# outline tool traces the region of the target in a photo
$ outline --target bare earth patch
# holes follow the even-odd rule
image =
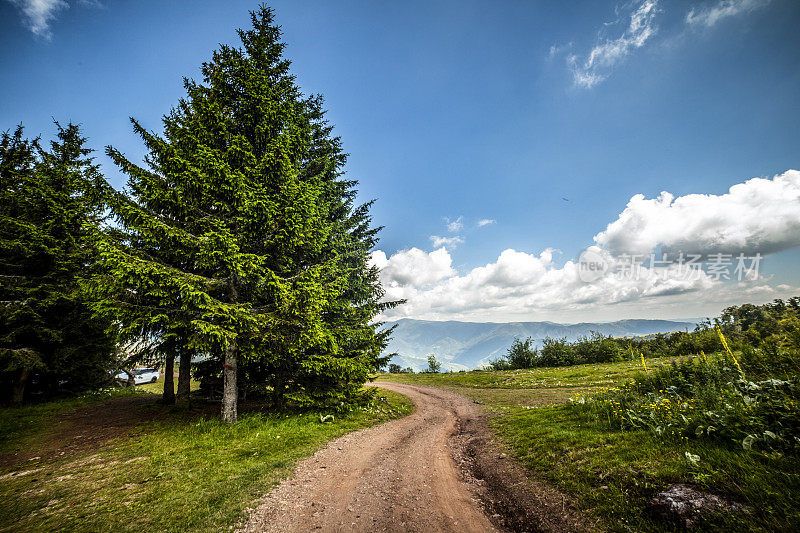
[[[341,437],[298,465],[293,476],[266,495],[241,528],[244,532],[313,531],[423,531],[478,532],[510,530],[519,531],[573,531],[586,528],[588,524],[573,505],[549,487],[530,482],[525,472],[505,455],[492,438],[480,409],[469,398],[441,389],[393,383],[375,383],[379,386],[408,396],[416,405],[415,413],[407,417]]]
[[[162,411],[156,410],[152,411],[141,408],[147,404],[153,404],[155,396],[149,395],[135,395],[127,397],[117,398],[108,401],[79,408],[63,416],[49,429],[44,441],[33,449],[17,449],[0,455],[0,468],[13,467],[30,462],[37,461],[46,462],[63,456],[72,457],[99,449],[104,443],[114,438],[125,436],[154,418],[165,416]]]

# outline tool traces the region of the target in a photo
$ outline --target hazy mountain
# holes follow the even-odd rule
[[[532,337],[538,346],[546,336],[557,338],[565,337],[572,341],[583,335],[588,335],[593,331],[617,337],[644,335],[694,329],[696,322],[637,319],[603,323],[560,324],[551,322],[484,323],[449,321],[430,321],[410,319],[402,319],[386,325],[396,324],[392,339],[385,353],[398,353],[391,362],[421,370],[427,366],[427,355],[434,354],[443,364],[443,369],[455,370],[476,368],[502,356],[516,337],[523,338]]]

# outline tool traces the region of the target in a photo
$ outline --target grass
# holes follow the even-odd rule
[[[136,389],[155,394],[162,394],[164,390],[164,379],[162,375],[157,382],[153,383],[146,383],[136,386]],[[190,391],[197,391],[200,387],[200,381],[192,379],[190,383]],[[176,389],[177,387],[177,376],[174,381],[173,388]]]
[[[100,402],[114,398],[129,396],[136,393],[135,389],[109,388],[79,396],[16,408],[0,408],[0,453],[5,453],[14,448],[27,448],[35,445],[36,437],[41,435],[43,429],[62,414],[87,405]]]
[[[638,361],[497,372],[488,371],[442,374],[404,374],[382,375],[380,379],[448,388],[472,398],[496,414],[491,423],[495,432],[533,474],[572,495],[585,510],[597,518],[602,529],[616,531],[664,531],[676,527],[652,515],[647,509],[649,499],[673,483],[686,483],[707,491],[725,496],[749,507],[749,513],[733,513],[709,517],[700,528],[750,531],[800,530],[800,463],[795,456],[768,455],[744,450],[740,444],[681,439],[664,440],[649,431],[616,429],[585,410],[567,404],[569,398],[605,391],[636,376],[643,369]],[[665,358],[646,361],[650,370],[672,360]],[[701,458],[696,464],[687,459],[686,451]]]
[[[399,382],[442,387],[461,393],[484,405],[487,410],[494,412],[562,404],[571,397],[604,390],[620,382],[631,378],[641,371],[641,364],[635,361],[580,365],[566,367],[545,367],[521,370],[499,371],[478,371],[432,374],[382,374],[378,379]],[[650,365],[656,366],[670,363],[673,358],[655,358],[648,361]]]
[[[386,402],[380,400],[323,423],[319,413],[291,414],[244,413],[236,424],[229,426],[220,423],[215,417],[194,415],[157,406],[155,402],[137,407],[167,415],[144,423],[130,436],[109,441],[97,449],[75,455],[37,460],[0,471],[0,497],[4,502],[0,520],[0,531],[32,531],[55,530],[87,531],[218,531],[235,525],[247,508],[291,470],[297,460],[309,455],[325,442],[347,432],[408,414],[412,409],[412,403],[404,396],[381,390]],[[93,400],[83,398],[0,412],[0,429],[13,429],[4,446],[36,446],[48,438],[48,429],[57,418]],[[27,420],[22,425],[11,421],[16,418]],[[105,395],[133,394],[129,391]]]

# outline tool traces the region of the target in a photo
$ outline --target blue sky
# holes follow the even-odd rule
[[[687,317],[714,314],[727,304],[799,295],[800,176],[784,174],[800,167],[800,3],[790,0],[631,1],[632,2],[383,2],[271,1],[287,42],[287,54],[303,90],[324,93],[330,118],[350,155],[348,174],[359,180],[362,199],[379,199],[373,211],[375,223],[385,226],[376,263],[384,268],[383,281],[391,296],[410,299],[394,316],[483,320],[608,320],[631,317]],[[111,144],[137,159],[143,155],[141,142],[130,132],[129,115],[152,129],[182,94],[181,76],[193,76],[219,42],[236,43],[235,27],[246,26],[254,2],[0,0],[0,129],[23,123],[29,135],[53,135],[52,119],[80,122],[95,149]],[[615,265],[632,232],[660,235],[647,245],[753,254],[765,251],[758,278],[741,283],[721,280],[659,283],[574,285],[573,265],[581,252],[593,245]],[[679,202],[691,194],[706,194],[689,208],[650,202],[666,190]],[[121,187],[122,178],[103,155],[97,155],[112,183]],[[757,176],[766,179],[745,185],[738,196],[728,190]],[[625,208],[637,193],[646,200]]]

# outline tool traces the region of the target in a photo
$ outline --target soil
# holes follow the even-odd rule
[[[163,410],[151,410],[143,407],[154,402],[154,395],[139,395],[129,397],[118,398],[76,409],[62,416],[49,431],[43,442],[37,444],[35,449],[20,449],[0,454],[0,468],[13,467],[34,460],[45,462],[63,456],[75,456],[84,452],[90,452],[98,449],[106,442],[114,438],[126,436],[148,421],[164,416]]]
[[[567,498],[546,485],[530,480],[530,475],[514,462],[492,437],[485,416],[471,400],[451,392],[435,388],[392,383],[374,384],[404,394],[416,404],[416,411],[410,416],[346,435],[334,441],[298,465],[293,476],[265,496],[240,529],[245,532],[326,531],[457,532],[528,531],[574,531],[590,528],[590,524]]]

